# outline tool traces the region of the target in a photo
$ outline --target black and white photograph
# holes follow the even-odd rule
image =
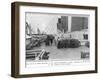
[[[57,60],[84,60],[89,60],[90,56],[90,43],[89,26],[89,15],[73,14],[59,14],[41,13],[27,12],[26,11],[25,16],[25,35],[26,58],[26,62],[31,61],[37,61],[52,60],[50,61]]]
[[[49,4],[35,3],[16,2],[12,4],[12,57],[12,76],[19,77],[33,77],[44,76],[65,75],[70,74],[97,73],[97,7],[91,6],[67,5]]]

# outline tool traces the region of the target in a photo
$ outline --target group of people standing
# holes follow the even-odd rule
[[[52,45],[54,42],[54,36],[52,35],[47,35],[47,37],[45,41],[45,45],[48,46]]]
[[[63,40],[63,36],[60,37],[52,35],[47,35],[47,37],[45,41],[45,45],[48,46],[52,46],[54,44],[56,47],[58,43],[62,38]]]

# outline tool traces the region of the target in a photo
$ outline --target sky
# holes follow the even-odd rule
[[[40,31],[45,32],[49,34],[56,34],[57,32],[57,26],[58,18],[61,16],[52,14],[47,14],[33,13],[26,13],[26,22],[28,22],[28,23],[31,27],[34,33],[38,32],[37,31],[37,27],[38,29],[39,27]]]
[[[61,15],[57,14],[53,14],[47,13],[49,14],[45,13],[37,13],[27,12],[25,16],[26,16],[26,21],[31,27],[33,34],[37,34],[37,29],[41,30],[39,31],[43,33],[44,32],[47,34],[57,34],[57,26],[58,18],[61,18]],[[75,22],[72,24],[74,25],[73,29],[77,29],[75,28],[79,29],[82,23],[79,22],[83,22],[79,20],[81,20],[81,16],[79,19],[79,17],[75,17],[75,21],[74,19]],[[85,22],[84,25],[87,26],[88,24],[85,25]],[[86,19],[85,21],[87,21]]]

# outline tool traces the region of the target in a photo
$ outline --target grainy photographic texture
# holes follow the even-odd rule
[[[25,23],[26,29],[25,33],[26,37],[25,39],[26,45],[26,62],[30,61],[34,61],[51,60],[77,60],[84,59],[89,60],[90,52],[89,29],[89,15],[85,15],[67,14],[56,14],[38,13],[26,12],[25,15],[25,19],[26,19]]]
[[[11,76],[17,78],[33,77],[48,76],[70,75],[75,74],[96,73],[98,72],[97,65],[98,56],[97,52],[98,46],[97,40],[98,36],[97,31],[98,29],[97,24],[98,26],[98,21],[97,17],[98,9],[96,6],[88,6],[74,5],[54,4],[35,3],[27,2],[13,2],[11,5],[11,20],[11,44],[12,48],[11,55]]]

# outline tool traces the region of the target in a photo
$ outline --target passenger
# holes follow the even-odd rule
[[[50,45],[49,36],[48,34],[47,37],[45,41],[45,45],[48,46]]]
[[[49,37],[50,41],[51,46],[53,44],[54,36],[52,35],[49,36],[50,38]]]

